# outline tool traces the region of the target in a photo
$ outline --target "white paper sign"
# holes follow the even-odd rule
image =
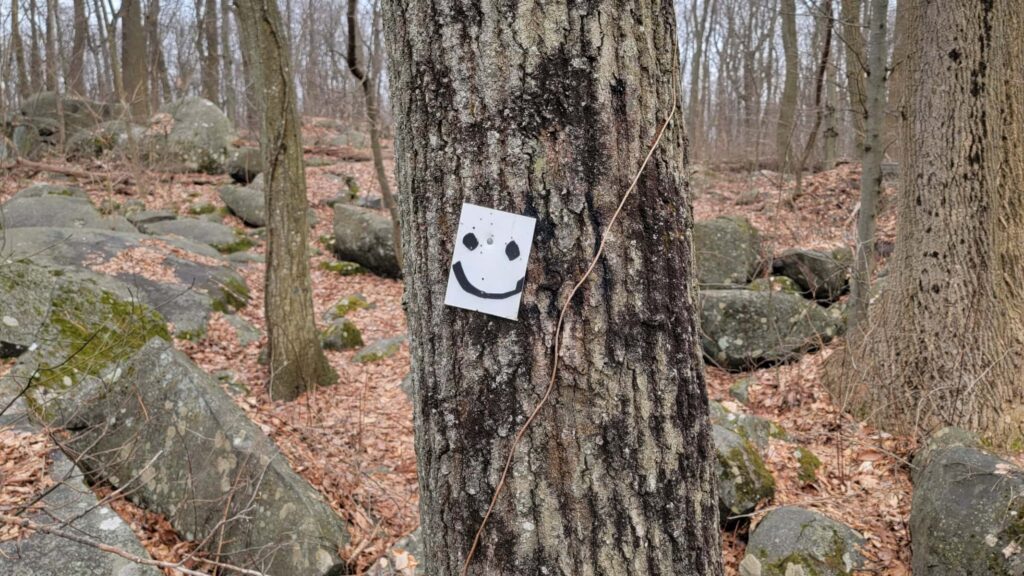
[[[517,320],[536,220],[534,218],[465,203],[462,208],[444,304],[510,319]]]

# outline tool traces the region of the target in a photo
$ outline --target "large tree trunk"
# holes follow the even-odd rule
[[[73,35],[71,55],[68,72],[68,90],[72,95],[84,96],[86,92],[84,73],[84,62],[87,45],[88,23],[85,0],[73,0]]]
[[[830,373],[835,389],[863,413],[872,415],[885,424],[926,429],[950,423],[974,429],[1003,444],[1022,440],[1024,388],[1021,384],[1024,327],[1024,176],[1023,85],[1008,79],[1019,77],[1020,63],[1024,61],[1024,17],[1016,0],[957,3],[914,1],[904,88],[906,105],[901,140],[904,148],[896,250],[889,279],[878,306],[869,308],[869,327],[864,337],[849,344],[845,364],[837,362]]]
[[[38,22],[38,5],[36,0],[29,0],[30,43],[30,70],[33,71],[29,74],[32,92],[36,93],[44,89],[43,59],[42,57],[39,37]]]
[[[229,0],[221,0],[221,20],[220,27],[221,53],[223,69],[225,112],[233,122],[238,123],[237,99],[235,83],[234,64],[234,57],[230,40],[231,36],[231,9]]]
[[[263,158],[268,220],[266,257],[265,306],[271,376],[268,388],[272,399],[290,400],[318,386],[332,384],[338,379],[322,352],[315,324],[308,261],[308,207],[299,119],[287,40],[275,0],[235,0],[243,49],[248,55],[253,82],[259,87],[260,142]]]
[[[618,204],[671,107],[680,83],[673,3],[660,1],[574,3],[552,0],[509,8],[491,4],[467,6],[455,0],[387,0],[384,5],[396,128],[396,148],[415,397],[415,424],[427,574],[438,576],[458,575],[509,456],[511,439],[547,389],[558,310],[589,262]],[[602,258],[568,309],[561,337],[561,367],[553,393],[516,448],[513,465],[468,572],[472,575],[718,575],[722,574],[712,444],[697,330],[686,147],[682,124],[673,122],[612,231]],[[451,257],[463,201],[538,218],[518,323],[443,305]]]
[[[146,69],[146,38],[142,23],[142,13],[140,0],[123,0],[121,7],[122,31],[122,56],[121,60],[123,67],[124,98],[129,105],[132,117],[141,120],[146,119],[149,115],[148,80]]]
[[[785,61],[785,76],[776,135],[776,150],[779,160],[780,169],[787,172],[793,168],[793,144],[795,128],[795,119],[799,88],[798,84],[799,64],[796,23],[796,13],[795,0],[780,0],[781,30]]]

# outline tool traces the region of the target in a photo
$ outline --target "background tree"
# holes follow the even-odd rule
[[[130,107],[132,116],[137,119],[144,119],[149,116],[148,83],[145,54],[147,54],[145,33],[142,24],[142,12],[139,0],[123,0],[121,7],[122,32],[123,36],[122,45],[123,54],[121,60],[123,67],[124,97]]]
[[[907,20],[908,46],[903,88],[905,105],[901,139],[904,149],[896,247],[890,275],[877,308],[869,308],[870,331],[849,343],[845,357],[831,366],[832,387],[859,412],[900,428],[957,425],[983,432],[1000,443],[1022,439],[1024,389],[1020,381],[1024,332],[1024,195],[1024,137],[1019,116],[1024,107],[1024,85],[1013,81],[1024,58],[1024,18],[1014,0],[968,3],[945,3],[911,0],[912,18]]]
[[[381,193],[384,205],[391,215],[392,223],[392,238],[399,267],[402,263],[401,236],[398,210],[385,170],[381,140],[381,124],[378,100],[378,83],[377,76],[381,70],[364,66],[363,62],[357,14],[358,0],[348,0],[346,18],[348,33],[346,56],[347,65],[351,73],[360,84],[363,92],[376,177]],[[374,21],[378,22],[379,5],[374,5]]]
[[[862,18],[862,0],[841,0],[842,40],[844,47],[847,95],[849,99],[854,138],[851,144],[858,153],[862,150],[867,110],[865,92],[865,76],[867,69],[867,61],[865,53]]]
[[[870,279],[875,259],[874,248],[877,206],[882,184],[881,166],[884,154],[882,135],[883,120],[886,113],[886,82],[888,47],[887,37],[888,23],[888,0],[871,0],[870,26],[871,30],[867,95],[867,119],[862,158],[861,197],[857,228],[857,242],[851,284],[851,297],[849,309],[849,327],[855,327],[867,312]]]
[[[782,38],[785,60],[785,76],[776,135],[776,150],[779,161],[779,169],[785,171],[792,168],[793,144],[795,133],[795,119],[798,95],[799,59],[797,37],[795,0],[780,0],[780,10],[782,25]]]
[[[73,0],[73,33],[72,46],[68,71],[68,83],[67,88],[69,92],[76,95],[83,96],[87,94],[85,83],[85,59],[88,31],[88,21],[85,0]]]
[[[415,396],[414,405],[427,573],[439,576],[459,574],[525,413],[537,406],[547,385],[559,308],[595,253],[596,246],[680,88],[673,3],[657,1],[580,3],[549,1],[518,10],[482,9],[469,14],[454,0],[388,0],[384,6],[396,124],[396,147]],[[714,462],[696,323],[685,142],[682,125],[674,121],[622,213],[598,266],[568,309],[560,337],[562,365],[551,399],[525,434],[469,572],[473,574],[721,574]],[[518,323],[443,305],[462,201],[537,217],[537,229]]]
[[[254,82],[259,88],[260,144],[263,157],[267,227],[265,309],[271,377],[268,388],[273,399],[291,400],[318,386],[334,384],[337,377],[321,350],[315,324],[308,261],[308,233],[305,171],[293,76],[287,40],[275,0],[235,0],[243,48],[248,55]]]

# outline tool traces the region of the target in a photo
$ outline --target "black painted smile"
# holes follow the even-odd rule
[[[507,292],[499,293],[492,293],[481,290],[474,286],[469,280],[464,270],[461,262],[456,262],[453,266],[453,271],[460,286],[464,291],[474,296],[485,299],[504,299],[520,293],[523,289],[524,285],[525,277],[520,279],[516,284],[515,289]]]

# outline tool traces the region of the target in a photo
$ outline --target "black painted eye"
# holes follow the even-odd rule
[[[520,256],[520,249],[515,241],[511,241],[506,245],[505,250],[506,255],[509,260],[514,260]]]
[[[476,237],[473,233],[467,233],[463,238],[463,244],[470,250],[474,250],[480,245]]]

